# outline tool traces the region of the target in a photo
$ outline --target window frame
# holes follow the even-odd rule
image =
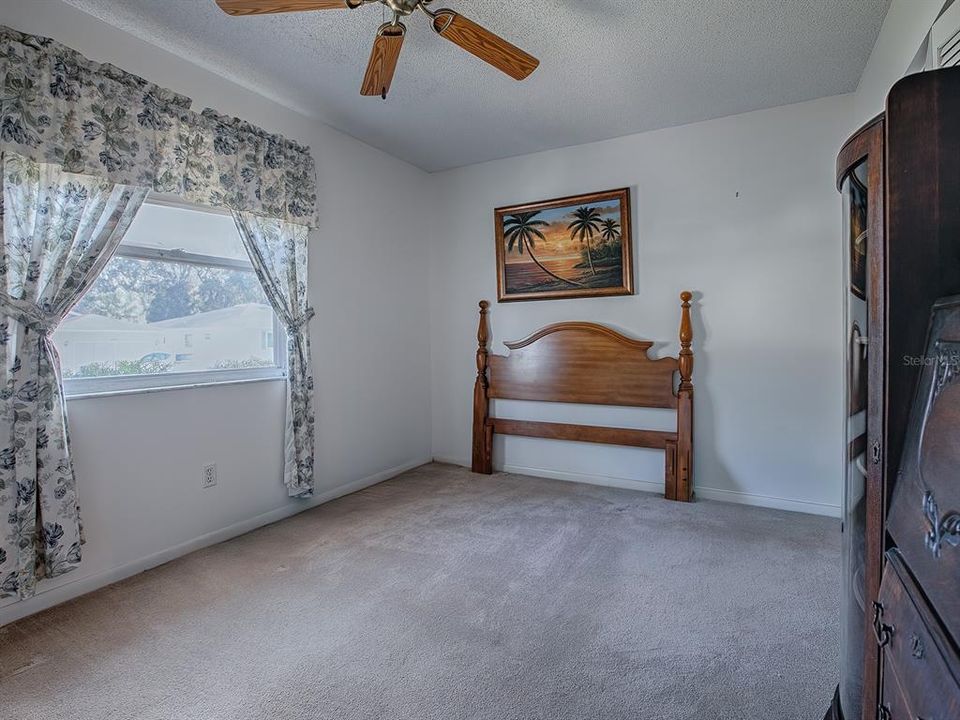
[[[63,391],[65,399],[111,394],[126,394],[171,389],[260,381],[287,379],[286,332],[275,312],[273,312],[274,366],[267,367],[128,375],[104,376],[85,378],[63,378]],[[190,252],[182,249],[164,249],[121,243],[111,259],[118,257],[150,261],[171,262],[256,273],[250,261]],[[165,206],[175,206],[199,212],[211,212],[222,215],[215,210],[148,197],[145,203]]]

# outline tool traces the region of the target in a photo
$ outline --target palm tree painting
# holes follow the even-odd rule
[[[633,294],[629,189],[618,190],[496,209],[498,280],[498,296],[501,301]]]
[[[602,221],[601,238],[605,243],[610,244],[620,240],[621,234],[619,223],[612,219],[609,218]]]
[[[595,235],[600,233],[600,226],[604,221],[598,209],[594,207],[583,206],[576,209],[573,213],[573,220],[568,226],[572,238],[578,238],[582,245],[586,241],[587,250],[586,257],[592,274],[596,274],[593,259],[592,241]]]
[[[534,219],[540,212],[534,211],[507,216],[504,222],[504,232],[508,252],[512,251],[516,245],[517,252],[522,255],[525,247],[530,258],[542,272],[559,281],[570,285],[584,287],[581,283],[560,276],[554,273],[542,264],[534,254],[535,238],[547,239],[537,226],[548,226],[547,221]]]

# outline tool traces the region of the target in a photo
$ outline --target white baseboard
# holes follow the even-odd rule
[[[662,494],[665,490],[663,481],[657,482],[629,479],[612,476],[596,475],[508,464],[502,466],[502,472],[526,475],[579,483],[633,490]]]
[[[809,501],[784,498],[744,492],[696,486],[695,490],[697,498],[726,502],[840,518],[841,506]],[[610,476],[589,474],[506,464],[502,468],[503,472],[514,473],[559,480],[619,488],[632,489],[662,494],[664,490],[663,481],[653,482]],[[435,456],[434,461],[466,467],[471,467],[471,461],[446,456]]]
[[[163,564],[194,551],[228,540],[269,524],[282,520],[343,496],[356,492],[394,477],[402,473],[430,462],[430,457],[424,457],[339,486],[316,495],[306,502],[298,501],[208,533],[120,566],[65,582],[54,587],[42,591],[32,598],[13,602],[0,608],[0,627],[9,623],[36,613]]]
[[[841,514],[841,506],[804,500],[800,500],[748,493],[723,489],[696,487],[695,491],[698,498],[776,509],[839,518]]]

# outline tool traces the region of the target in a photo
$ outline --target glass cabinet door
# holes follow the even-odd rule
[[[842,556],[843,570],[841,639],[842,653],[840,688],[841,705],[846,718],[860,718],[862,710],[863,676],[864,623],[866,595],[865,578],[866,500],[867,451],[868,379],[867,355],[869,319],[867,302],[868,274],[867,252],[869,243],[868,216],[869,203],[867,177],[869,159],[865,159],[849,171],[841,183],[844,210],[845,296],[846,367],[845,382],[846,415],[845,428],[845,470],[842,512]]]

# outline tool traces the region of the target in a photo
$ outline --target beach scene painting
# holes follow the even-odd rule
[[[498,301],[535,300],[633,294],[633,278],[629,188],[499,208],[495,212],[497,243]]]

